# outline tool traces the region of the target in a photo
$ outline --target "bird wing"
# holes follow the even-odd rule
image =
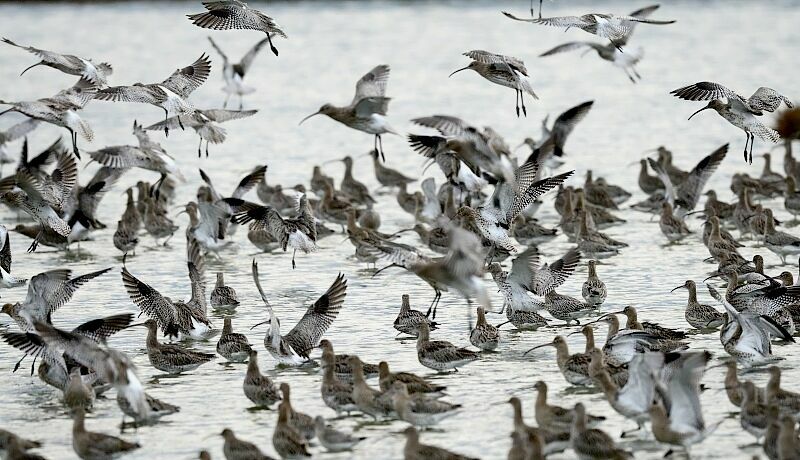
[[[174,305],[156,290],[149,285],[141,281],[135,277],[128,271],[126,267],[122,267],[122,279],[126,290],[132,302],[139,307],[141,311],[151,318],[155,319],[165,334],[177,335],[177,330],[173,330],[177,315]]]
[[[151,169],[156,168],[158,162],[154,156],[137,147],[129,145],[114,146],[87,153],[91,158],[104,166],[120,169],[125,168],[139,167],[147,169]]]
[[[539,264],[540,256],[536,247],[532,246],[519,254],[512,262],[512,266],[508,276],[508,281],[521,285],[530,291],[535,272]]]
[[[702,412],[699,398],[700,382],[704,374],[706,364],[711,355],[708,351],[701,352],[688,352],[684,354],[679,370],[673,372],[672,376],[667,383],[670,405],[669,416],[671,428],[678,432],[702,431],[704,427]]]
[[[742,96],[727,88],[720,84],[713,82],[704,81],[685,86],[669,92],[677,97],[685,100],[698,101],[721,99],[725,98],[732,102],[742,104],[745,108],[749,108]]]
[[[59,291],[64,284],[68,281],[71,274],[71,270],[65,269],[57,269],[39,273],[33,277],[28,284],[28,288],[26,298],[24,304],[33,305],[37,310],[37,319],[45,318],[51,310],[51,305],[47,300],[53,296],[53,294]]]
[[[195,238],[189,238],[187,242],[187,265],[191,289],[191,299],[187,304],[195,307],[204,313],[206,310],[206,301],[205,294],[206,290],[205,275],[205,258],[200,246]]]
[[[576,41],[574,42],[570,42],[564,43],[553,48],[539,55],[541,57],[549,56],[561,53],[575,50],[580,49],[585,47],[589,47],[597,49],[602,47],[602,46],[592,42],[580,41]]]
[[[156,123],[150,125],[142,129],[148,130],[161,131],[168,129],[177,129],[181,127],[201,127],[205,122],[199,115],[199,113],[195,113],[193,114],[186,114],[176,115]]]
[[[262,166],[257,166],[252,172],[241,179],[231,196],[234,198],[240,198],[257,185],[263,182],[265,178],[265,173],[267,169],[266,165]]]
[[[729,144],[725,144],[701,160],[692,170],[685,181],[678,186],[676,190],[676,198],[681,200],[681,206],[690,211],[695,207],[699,199],[701,192],[711,176],[724,159],[729,148]]]
[[[220,56],[223,60],[223,65],[226,66],[229,60],[227,56],[212,38],[213,37],[209,36],[207,37],[212,46],[215,50]]]
[[[367,118],[374,114],[386,115],[390,98],[386,97],[367,97],[358,101],[354,106],[356,116],[360,118]]]
[[[4,37],[2,41],[13,46],[23,49],[38,56],[42,61],[53,64],[65,66],[72,66],[76,64],[75,57],[41,49],[30,46],[26,46],[20,45]]]
[[[447,139],[440,136],[427,136],[423,135],[409,134],[408,137],[409,144],[414,151],[428,158],[434,158],[446,147]]]
[[[539,24],[557,27],[583,27],[591,24],[582,17],[576,16],[553,17],[545,18],[521,18],[504,11],[502,13],[507,17],[514,20]]]
[[[676,193],[675,188],[669,176],[661,165],[661,164],[649,157],[647,160],[650,166],[656,173],[659,178],[662,182],[665,188],[665,194],[664,198],[668,203],[674,207],[676,197]]]
[[[206,110],[199,110],[199,112],[206,116],[209,120],[220,123],[232,120],[242,119],[256,114],[259,110],[238,110],[216,109],[210,109]]]
[[[116,102],[131,102],[140,103],[157,104],[166,99],[166,94],[160,89],[154,86],[148,85],[133,85],[131,86],[116,86],[110,87],[97,91],[94,98],[100,100]]]
[[[523,61],[521,59],[511,56],[507,56],[482,50],[471,50],[462,54],[476,61],[486,64],[492,64],[497,63],[502,64],[506,64],[515,71],[521,73],[528,77],[528,73]]]
[[[9,232],[5,226],[0,225],[0,237],[3,241],[0,241],[0,266],[6,273],[11,273],[12,255],[11,253]]]
[[[242,58],[239,63],[242,69],[242,73],[246,74],[253,61],[262,48],[269,42],[269,38],[265,37],[255,44]]]
[[[564,256],[548,266],[546,264],[542,267],[534,272],[532,283],[532,291],[536,294],[542,296],[552,291],[565,282],[567,278],[573,274],[576,267],[580,260],[580,253],[576,247],[568,251]]]
[[[14,125],[2,132],[0,132],[0,145],[13,141],[24,136],[35,129],[40,124],[40,120],[31,118]]]
[[[634,18],[640,19],[644,19],[648,17],[660,7],[660,5],[656,4],[635,10],[628,15]],[[615,42],[620,45],[625,45],[630,39],[635,29],[637,22],[632,22],[628,31],[622,38]]]
[[[754,111],[762,111],[773,112],[780,107],[781,103],[785,103],[787,107],[792,108],[793,104],[784,96],[773,89],[765,87],[760,87],[748,98],[747,105]]]
[[[202,179],[206,184],[208,186],[211,193],[211,197],[214,202],[221,200],[223,197],[216,190],[209,176],[205,172],[201,167],[199,172]]]
[[[80,325],[71,331],[74,333],[82,335],[98,343],[105,343],[108,337],[128,327],[133,320],[134,315],[130,313],[125,313],[91,320]]]
[[[50,314],[68,302],[72,297],[77,289],[91,280],[102,275],[111,270],[111,267],[79,276],[64,282],[55,282],[51,280],[42,284],[39,288],[40,295],[42,295],[50,309]]]
[[[434,116],[416,118],[411,120],[412,122],[421,126],[432,128],[438,130],[442,135],[460,137],[465,135],[469,132],[477,132],[477,128],[473,127],[463,120],[456,117],[445,115],[432,115]]]
[[[211,70],[211,62],[208,56],[204,53],[193,63],[189,66],[176,70],[172,75],[162,82],[162,85],[184,98],[186,98],[206,81]]]
[[[482,273],[483,270],[484,256],[478,252],[481,250],[481,243],[476,234],[458,227],[455,227],[450,230],[450,245],[447,254],[444,259],[444,263],[452,274],[457,279],[464,279]]]
[[[308,352],[319,344],[322,336],[336,318],[341,309],[346,295],[347,281],[341,272],[326,292],[313,304],[309,307],[304,315],[297,324],[284,338],[290,343],[292,347],[300,356],[307,357]]]
[[[565,111],[556,118],[548,140],[553,144],[555,156],[563,156],[563,148],[568,137],[574,129],[576,125],[584,119],[593,105],[594,101],[587,101]]]
[[[48,346],[62,351],[79,363],[91,369],[97,369],[101,365],[107,363],[100,363],[108,358],[108,353],[95,342],[88,337],[56,328],[49,324],[37,321],[33,323],[36,331]]]
[[[515,197],[513,204],[506,214],[506,221],[510,224],[515,218],[521,212],[537,199],[545,193],[561,184],[574,173],[574,170],[540,180],[532,184],[525,190]]]
[[[355,95],[351,105],[357,105],[362,99],[367,98],[377,97],[381,98],[385,97],[386,92],[386,88],[390,74],[390,67],[387,65],[378,65],[359,79],[356,85]]]

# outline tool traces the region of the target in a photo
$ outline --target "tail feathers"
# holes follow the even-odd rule
[[[758,123],[752,130],[752,133],[756,135],[763,140],[775,143],[779,142],[780,136],[778,132],[762,124]]]
[[[219,144],[225,141],[226,137],[226,130],[219,126],[212,123],[207,123],[198,129],[198,133],[202,138],[210,143]]]
[[[105,76],[111,75],[113,72],[113,68],[109,63],[103,62],[96,66],[99,72],[100,72]]]

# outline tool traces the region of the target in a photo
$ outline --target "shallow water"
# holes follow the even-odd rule
[[[644,80],[633,86],[620,70],[592,55],[581,58],[577,53],[539,59],[536,55],[564,41],[594,39],[585,33],[530,26],[502,18],[500,9],[526,14],[527,1],[507,2],[349,2],[277,3],[265,8],[286,30],[291,39],[279,41],[280,58],[263,52],[246,79],[259,91],[245,99],[245,107],[261,110],[255,117],[226,124],[230,138],[204,158],[196,158],[197,137],[190,131],[155,137],[177,159],[188,182],[178,187],[177,203],[193,200],[202,166],[220,190],[229,190],[257,164],[269,164],[268,182],[290,186],[308,180],[314,163],[367,152],[373,139],[318,116],[298,128],[297,122],[325,102],[348,103],[355,80],[379,62],[392,65],[390,121],[398,131],[424,133],[407,120],[436,113],[453,114],[479,126],[491,125],[514,146],[527,136],[539,137],[540,120],[591,98],[597,102],[567,144],[567,168],[578,170],[572,183],[580,184],[587,167],[643,197],[636,186],[636,162],[647,150],[664,144],[674,151],[676,164],[687,169],[720,145],[731,141],[730,155],[709,182],[725,201],[733,198],[728,187],[733,172],[760,173],[760,160],[748,167],[741,160],[742,134],[709,111],[687,123],[686,119],[700,104],[678,101],[668,91],[698,80],[717,80],[746,94],[764,84],[796,97],[799,89],[791,67],[800,47],[798,2],[668,2],[655,16],[679,20],[670,27],[639,26],[632,44],[647,50],[638,68]],[[421,373],[448,387],[449,399],[466,407],[421,437],[423,441],[484,458],[505,458],[511,426],[510,395],[520,396],[532,421],[534,382],[541,378],[551,386],[551,399],[566,407],[582,400],[593,413],[610,417],[602,427],[614,436],[633,426],[611,410],[600,394],[567,388],[549,348],[524,357],[523,351],[569,330],[553,326],[534,333],[504,332],[501,348],[451,375],[434,375],[417,362],[413,340],[396,340],[392,324],[403,293],[409,293],[414,307],[424,309],[433,295],[428,286],[412,275],[392,270],[375,277],[352,257],[352,247],[338,234],[322,240],[317,254],[298,257],[298,269],[291,271],[290,254],[257,255],[267,296],[285,325],[292,325],[341,271],[347,275],[349,288],[344,308],[327,335],[339,352],[357,353],[368,362],[389,361],[393,369]],[[113,62],[113,84],[159,81],[205,52],[219,62],[205,38],[209,31],[193,27],[182,15],[200,10],[199,3],[0,4],[0,31],[18,42]],[[246,366],[226,364],[221,358],[179,378],[165,378],[149,364],[144,349],[144,330],[137,328],[114,335],[109,344],[132,355],[150,394],[181,407],[180,413],[126,436],[145,446],[124,458],[193,458],[202,447],[220,459],[222,439],[217,434],[226,426],[274,456],[270,439],[277,415],[274,411],[252,411],[240,388]],[[597,271],[610,290],[604,312],[636,304],[641,318],[687,329],[683,316],[686,295],[668,292],[689,277],[700,282],[713,267],[700,261],[707,255],[697,236],[682,244],[667,245],[651,216],[626,210],[618,214],[629,221],[608,233],[631,244],[619,256],[603,261]],[[59,265],[81,273],[112,266],[115,270],[80,289],[72,301],[55,315],[55,324],[68,329],[90,318],[135,310],[120,282],[121,259],[110,241],[124,202],[123,189],[141,179],[156,180],[152,174],[132,171],[106,196],[98,215],[110,227],[67,254],[44,249],[25,255],[29,240],[12,234],[15,274],[28,277]],[[11,373],[19,352],[0,345],[0,426],[45,442],[40,452],[51,458],[73,458],[69,418],[56,392],[22,370]],[[242,228],[235,236],[236,245],[206,265],[209,286],[220,269],[244,302],[235,313],[234,328],[246,334],[261,352],[260,366],[278,381],[291,382],[294,407],[307,413],[335,416],[319,399],[320,374],[312,370],[277,369],[262,344],[264,328],[248,329],[267,315],[249,274],[254,250]],[[528,118],[514,117],[511,92],[464,71],[448,80],[447,74],[469,62],[459,54],[470,49],[485,49],[526,58],[540,102],[527,101]],[[721,384],[722,368],[708,371],[702,397],[707,423],[725,419],[716,432],[693,452],[704,458],[740,458],[761,452],[759,448],[739,448],[754,441],[740,426]],[[189,297],[181,232],[168,247],[157,247],[145,236],[127,268],[168,296]],[[0,99],[22,100],[44,97],[72,84],[73,78],[39,66],[19,78],[18,73],[35,59],[19,49],[0,47]],[[160,121],[162,112],[152,106],[96,101],[83,112],[98,134],[92,145],[79,141],[84,150],[136,142],[130,132],[133,119],[148,124]],[[402,458],[404,422],[376,424],[355,416],[334,423],[368,438],[352,453],[320,455],[329,458]],[[468,346],[467,307],[457,295],[445,294],[438,310],[443,325],[433,336]],[[558,2],[545,2],[545,15],[576,14],[596,9],[624,13],[648,2]],[[420,176],[423,162],[400,137],[386,136],[387,165]],[[113,399],[100,399],[87,422],[89,429],[117,432],[121,414]],[[254,32],[213,32],[214,39],[236,60],[261,36]],[[393,231],[413,224],[389,195],[378,197],[384,230]],[[191,97],[200,108],[222,106],[220,67],[215,67],[210,80]],[[797,390],[799,352],[795,346],[780,346],[785,387]],[[693,336],[692,349],[710,349],[719,358],[726,356],[716,334]],[[623,442],[642,458],[660,458],[665,449],[651,442]],[[31,150],[40,151],[62,132],[45,126],[30,137]],[[796,270],[796,266],[778,267],[774,255],[750,242],[742,255],[764,254],[770,271]],[[571,246],[562,235],[539,248],[549,258],[558,258]],[[559,291],[578,296],[587,271],[584,263]],[[377,188],[370,163],[362,160],[355,167],[356,177]],[[548,201],[539,214],[545,225],[555,225],[558,219]],[[22,300],[24,289],[0,292],[4,301]],[[0,209],[0,221],[14,225],[15,214]],[[331,163],[326,171],[341,178],[343,166]],[[574,336],[568,341],[573,351],[583,347],[583,340]],[[748,377],[763,385],[766,375],[756,372]],[[213,353],[215,340],[196,345]],[[213,313],[214,326],[222,328],[221,314]],[[91,166],[80,174],[85,182],[95,169]],[[701,287],[701,302],[715,303]],[[21,119],[6,115],[0,127]],[[777,199],[764,204],[783,210]],[[418,244],[409,234],[403,241]],[[760,141],[756,153],[767,149]]]

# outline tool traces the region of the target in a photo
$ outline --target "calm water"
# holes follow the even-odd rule
[[[581,58],[577,53],[538,60],[537,54],[567,40],[592,40],[586,33],[530,26],[503,19],[500,9],[526,13],[527,1],[512,2],[348,3],[278,3],[267,8],[291,37],[278,43],[280,58],[262,52],[246,80],[259,89],[244,104],[261,111],[252,118],[227,124],[229,141],[211,149],[211,158],[196,158],[197,137],[190,130],[158,139],[178,160],[189,182],[178,188],[178,203],[192,199],[200,182],[197,167],[205,168],[221,191],[231,190],[240,177],[258,164],[269,164],[268,182],[289,185],[308,181],[314,163],[368,152],[372,138],[319,117],[297,127],[298,121],[327,101],[340,105],[351,100],[355,80],[379,62],[392,65],[390,122],[401,132],[423,132],[407,122],[410,118],[437,113],[457,115],[479,126],[492,125],[514,146],[527,136],[539,136],[540,120],[591,98],[597,103],[567,144],[567,167],[577,169],[576,185],[588,168],[637,193],[635,161],[662,143],[673,150],[677,164],[687,169],[721,144],[731,141],[731,153],[710,182],[728,200],[730,176],[738,170],[758,175],[760,163],[747,168],[741,161],[742,133],[708,112],[687,123],[686,118],[700,105],[674,100],[667,91],[698,80],[717,80],[745,94],[764,84],[797,98],[797,76],[787,70],[800,50],[800,9],[791,2],[670,2],[655,16],[679,20],[673,27],[639,26],[632,44],[647,50],[639,69],[644,81],[633,86],[618,69],[592,55]],[[533,383],[541,378],[551,385],[551,398],[566,406],[583,400],[592,413],[603,413],[611,419],[602,426],[614,435],[633,426],[611,410],[600,394],[567,389],[549,350],[524,357],[522,352],[567,330],[552,327],[533,333],[505,332],[500,350],[452,375],[432,375],[417,362],[413,340],[394,340],[393,321],[402,293],[410,293],[414,307],[425,309],[433,294],[418,278],[395,270],[374,278],[352,256],[352,247],[338,234],[321,241],[319,253],[298,257],[298,270],[290,270],[290,254],[257,255],[267,296],[286,326],[294,323],[340,271],[349,277],[346,305],[327,335],[339,352],[357,353],[368,362],[389,361],[393,369],[422,373],[449,387],[450,399],[466,408],[421,437],[424,441],[483,458],[504,458],[510,445],[511,409],[506,402],[512,394],[523,398],[526,413],[533,416]],[[201,10],[198,2],[169,4],[156,2],[101,5],[0,5],[0,31],[18,42],[112,62],[114,84],[159,81],[206,51],[219,62],[205,38],[209,32],[193,27],[183,15]],[[133,356],[150,394],[180,406],[182,411],[157,425],[126,435],[145,447],[125,458],[193,458],[202,447],[220,459],[222,440],[217,434],[226,426],[274,456],[270,440],[277,416],[274,411],[252,411],[240,388],[246,366],[225,364],[221,358],[179,378],[160,378],[144,353],[144,330],[137,328],[117,334],[109,343]],[[643,318],[683,328],[684,293],[668,293],[688,277],[700,282],[713,267],[700,261],[707,255],[698,238],[669,247],[650,216],[623,210],[627,224],[608,231],[631,246],[597,268],[610,292],[605,312],[633,303]],[[99,217],[110,226],[72,253],[39,252],[27,256],[28,239],[12,236],[15,274],[27,276],[61,265],[82,273],[109,266],[115,270],[85,286],[53,320],[68,329],[90,318],[135,310],[119,279],[120,259],[110,240],[122,208],[124,187],[154,175],[135,171],[125,176],[105,198]],[[43,454],[51,458],[73,458],[69,418],[56,392],[22,370],[10,373],[19,353],[5,346],[0,347],[0,426],[44,441]],[[250,263],[255,250],[239,230],[234,248],[208,263],[208,280],[221,269],[242,300],[233,323],[261,352],[260,364],[275,380],[291,382],[294,407],[310,414],[334,415],[320,400],[317,371],[277,370],[262,345],[264,328],[248,329],[267,315],[250,278]],[[526,58],[540,102],[528,102],[528,119],[514,117],[511,91],[490,85],[471,72],[447,78],[449,72],[469,62],[459,54],[470,49],[485,49]],[[703,381],[710,389],[702,395],[707,422],[727,418],[712,437],[693,450],[699,458],[741,458],[761,451],[756,448],[739,449],[754,440],[740,428],[721,385],[722,369],[712,369]],[[170,297],[189,297],[182,232],[168,248],[157,247],[145,236],[128,269]],[[20,78],[18,73],[35,59],[19,49],[0,47],[0,99],[19,100],[45,97],[72,83],[73,78],[39,66]],[[130,132],[133,119],[148,124],[161,120],[161,110],[146,105],[94,102],[84,112],[98,136],[85,150],[136,142]],[[330,458],[401,458],[403,421],[375,425],[355,416],[335,423],[369,438],[353,453],[320,455]],[[456,295],[444,295],[439,311],[443,325],[434,336],[468,346],[466,305]],[[599,10],[626,13],[648,2],[569,2],[545,2],[545,14],[564,15]],[[385,139],[388,165],[419,176],[423,162],[399,136]],[[87,422],[89,429],[117,432],[121,415],[113,399],[100,399]],[[254,32],[214,32],[214,38],[236,60],[261,36]],[[215,68],[209,81],[191,97],[200,108],[222,106],[220,67]],[[378,197],[385,230],[394,231],[414,223],[388,195]],[[786,359],[784,385],[797,391],[799,350],[786,345],[775,352]],[[45,126],[30,137],[32,151],[42,151],[61,131]],[[716,334],[693,337],[692,347],[725,356]],[[578,296],[587,271],[584,263],[560,291]],[[562,236],[539,248],[548,257],[557,258],[571,246]],[[637,458],[660,458],[664,450],[653,443],[636,441]],[[356,177],[377,188],[369,161],[356,163]],[[779,262],[770,252],[748,245],[742,255],[764,254],[770,266]],[[550,204],[539,212],[546,225],[558,222]],[[4,301],[22,300],[25,290],[2,291]],[[0,209],[0,221],[13,226],[15,215]],[[329,165],[328,173],[341,178],[342,166]],[[573,351],[585,346],[575,335],[569,341]],[[91,166],[80,174],[84,183],[95,169]],[[214,340],[196,346],[214,352]],[[766,375],[754,372],[750,377],[763,384]],[[2,127],[21,118],[3,117]],[[701,300],[714,302],[701,288]],[[777,200],[766,205],[783,209]]]

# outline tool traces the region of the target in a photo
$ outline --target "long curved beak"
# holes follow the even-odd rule
[[[270,323],[270,320],[266,320],[258,323],[252,326],[251,326],[250,330],[251,330],[261,325],[265,324]]]
[[[316,112],[311,114],[302,119],[299,123],[298,126],[310,118],[321,113],[322,112],[318,111]]]
[[[577,335],[578,334],[582,334],[582,330],[578,330],[580,331],[575,331],[568,334],[567,336]]]
[[[676,287],[671,290],[670,292],[675,292],[677,290],[685,287],[685,285],[680,285]]]
[[[20,76],[22,75],[32,68],[43,64],[40,62],[35,64],[34,64],[30,66],[23,70],[20,74]]]
[[[391,264],[376,271],[372,276],[373,277],[377,276],[378,274],[387,269],[393,267],[403,268],[403,267],[397,264],[391,263],[393,264]]]
[[[530,352],[537,349],[553,345],[552,343],[548,342],[549,343],[542,344],[534,347],[526,351],[523,355],[527,355]]]
[[[461,71],[469,69],[469,66],[453,71],[448,77],[448,78],[457,73]]]
[[[125,327],[125,329],[127,329],[139,326],[143,326],[146,324],[142,322],[143,323],[139,323],[131,324]]]
[[[694,116],[703,111],[710,108],[711,107],[706,106],[695,112],[687,119],[690,120],[694,117]]]
[[[393,233],[394,234],[388,235],[391,237],[398,235],[402,233],[413,231],[415,230],[413,229],[404,229]]]

